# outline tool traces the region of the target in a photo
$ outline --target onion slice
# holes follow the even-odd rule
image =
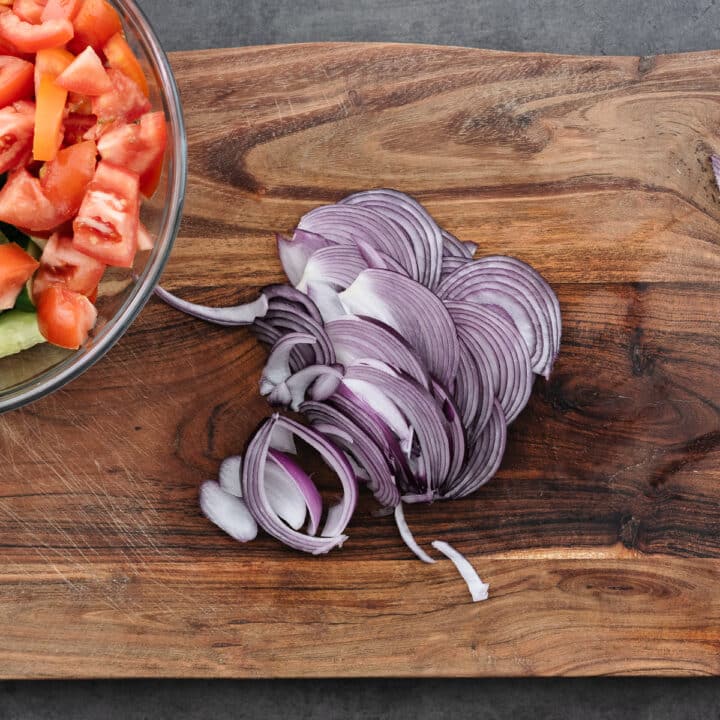
[[[244,543],[254,539],[257,535],[258,528],[256,522],[243,499],[227,492],[215,481],[206,481],[201,485],[199,494],[201,511],[210,521],[236,540]]]
[[[422,362],[412,350],[402,336],[392,328],[372,318],[349,316],[328,322],[325,329],[334,348],[337,362],[346,366],[364,359],[373,359],[383,361],[396,370],[410,376],[424,387],[429,389],[429,378],[427,370]]]
[[[273,462],[266,465],[266,470],[274,465],[294,487],[301,498],[309,516],[309,522],[307,530],[310,535],[316,535],[322,513],[322,498],[314,482],[292,457],[285,453],[271,447],[268,451],[268,457]],[[298,529],[302,523],[293,529]]]
[[[419,559],[428,564],[434,564],[436,561],[423,550],[416,541],[410,530],[405,518],[401,502],[395,507],[394,514],[395,521],[400,535],[407,546]]]
[[[483,601],[488,599],[489,585],[483,582],[471,564],[463,555],[450,545],[443,541],[434,541],[430,544],[437,550],[451,560],[465,581],[470,592],[473,602]]]
[[[340,299],[350,314],[373,317],[391,327],[400,333],[423,361],[429,370],[444,386],[449,387],[454,380],[458,368],[459,346],[453,322],[442,302],[430,290],[410,279],[387,270],[364,270],[349,288],[340,294]]]
[[[318,342],[314,336],[304,333],[288,333],[282,337],[274,344],[263,371],[260,384],[260,395],[267,395],[271,393],[275,386],[286,381],[293,374],[290,365],[290,353],[295,346],[302,344],[312,345]]]
[[[222,461],[219,470],[218,481],[221,488],[227,492],[237,497],[242,497],[241,478],[243,456],[238,455],[228,457]]]
[[[302,551],[314,554],[323,554],[340,545],[348,538],[343,532],[353,513],[357,500],[357,483],[351,467],[339,449],[319,433],[294,421],[275,414],[265,422],[251,440],[245,455],[242,479],[243,496],[252,515],[260,526],[269,534],[289,546]],[[335,512],[333,524],[337,532],[330,537],[317,537],[296,531],[286,525],[270,505],[264,482],[264,469],[267,462],[272,434],[276,425],[288,430],[315,449],[338,477],[343,490],[343,498],[340,504],[341,510]]]
[[[357,205],[374,210],[393,222],[407,234],[417,260],[419,275],[416,279],[432,291],[439,284],[443,242],[441,230],[423,206],[413,198],[404,193],[388,189],[377,189],[354,194],[341,201],[342,204]]]
[[[385,507],[391,507],[400,502],[400,495],[387,461],[378,446],[366,432],[345,414],[328,404],[310,401],[300,406],[300,411],[322,435],[330,436],[334,443],[344,450],[352,465],[354,460],[367,476],[367,485],[379,503]]]
[[[262,294],[254,301],[236,306],[221,308],[214,308],[189,302],[172,294],[160,286],[156,286],[154,293],[168,305],[187,314],[212,323],[225,326],[238,326],[251,324],[256,319],[264,316],[268,309],[268,302],[266,297]]]

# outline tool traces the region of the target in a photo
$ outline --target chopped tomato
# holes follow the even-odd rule
[[[142,222],[139,222],[138,227],[138,251],[145,251],[152,250],[154,246],[154,239],[146,227]]]
[[[33,90],[33,64],[17,57],[1,55],[0,60],[0,107],[4,107],[16,101],[30,97]]]
[[[0,110],[0,173],[4,173],[26,164],[30,157],[34,127],[35,113],[35,106],[32,102],[21,101]]]
[[[47,74],[42,74],[36,97],[36,112],[33,145],[33,156],[35,160],[44,161],[49,161],[54,159],[62,142],[62,123],[68,91],[56,85],[52,76]]]
[[[35,67],[34,76],[35,94],[39,89],[40,79],[43,74],[49,75],[54,79],[58,77],[74,60],[74,56],[63,48],[51,48],[38,51],[35,57]]]
[[[74,248],[71,239],[55,232],[51,237],[44,248],[40,262],[40,266],[33,279],[33,286],[32,290],[33,298],[38,298],[51,283],[61,283],[69,289],[89,297],[94,294],[105,270],[105,265]]]
[[[109,92],[92,99],[92,110],[101,124],[118,121],[123,122],[131,122],[138,119],[142,115],[150,110],[150,103],[136,83],[127,77],[124,73],[111,68],[107,71],[114,88]]]
[[[121,33],[115,33],[110,39],[103,48],[103,52],[107,60],[109,66],[122,72],[137,84],[143,92],[146,97],[149,97],[149,86],[144,72],[137,58]]]
[[[18,245],[14,243],[7,243],[0,246],[0,310],[11,309],[25,284],[30,278],[38,267],[37,261],[33,258]]]
[[[81,5],[73,21],[75,36],[70,47],[74,52],[79,52],[89,45],[93,47],[96,51],[100,51],[105,44],[114,34],[122,31],[121,19],[115,9],[105,0],[82,0]]]
[[[73,225],[74,232],[73,245],[79,250],[108,265],[123,267],[131,267],[137,250],[139,214],[139,178],[137,174],[102,160],[98,165],[93,179],[89,187]]]
[[[21,20],[33,24],[40,24],[45,4],[42,0],[14,0],[12,5],[13,11]]]
[[[65,19],[73,20],[80,8],[80,0],[48,0],[42,13],[41,20],[45,21],[53,19]]]
[[[70,112],[64,120],[63,126],[64,130],[64,144],[68,146],[81,142],[85,139],[84,135],[96,125],[97,119],[94,115],[90,115]]]
[[[124,124],[105,133],[98,142],[98,149],[103,159],[133,171],[140,175],[141,192],[148,197],[152,195],[157,186],[162,168],[163,158],[167,141],[167,130],[165,118],[162,112],[144,114],[138,123]]]
[[[88,46],[73,61],[56,79],[56,83],[67,90],[81,95],[92,96],[100,96],[113,90],[113,85],[100,59],[92,47]]]
[[[42,49],[60,47],[73,38],[73,24],[68,19],[50,20],[37,25],[23,21],[11,11],[3,10],[0,14],[0,38],[23,53],[32,53]]]
[[[69,349],[78,349],[87,339],[90,330],[94,327],[97,317],[97,311],[90,301],[83,295],[72,291],[60,284],[52,284],[37,297],[38,325],[41,332],[48,342]]]
[[[5,185],[0,192],[0,220],[31,232],[49,230],[57,226],[62,219],[53,205],[43,193],[39,180],[28,173],[23,167],[11,173]]]
[[[71,219],[77,212],[81,204],[88,186],[94,175],[96,165],[97,147],[93,141],[85,141],[60,150],[54,160],[46,164],[41,171],[40,183],[46,197],[52,202],[63,221]]]

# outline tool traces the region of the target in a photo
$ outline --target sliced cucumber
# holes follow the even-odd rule
[[[14,309],[0,315],[0,358],[17,353],[30,348],[46,341],[39,331],[36,312],[24,312]]]
[[[30,290],[33,278],[31,276],[16,299],[14,309],[28,313],[35,313],[35,306],[31,298]]]

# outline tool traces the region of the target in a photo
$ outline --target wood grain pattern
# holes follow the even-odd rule
[[[209,327],[151,301],[138,321],[103,361],[69,387],[28,408],[0,417],[2,556],[0,563],[0,677],[213,676],[716,674],[720,671],[720,533],[720,281],[720,203],[707,158],[720,147],[720,53],[644,58],[579,58],[416,46],[323,44],[175,54],[172,58],[184,100],[190,145],[190,176],[184,224],[163,283],[191,300],[221,304],[252,297],[259,286],[281,279],[272,232],[289,230],[304,211],[361,188],[389,185],[416,195],[448,230],[480,244],[481,252],[516,254],[542,271],[558,291],[564,315],[564,341],[553,378],[537,383],[529,408],[511,428],[508,451],[499,476],[470,499],[408,510],[408,520],[422,544],[442,536],[470,556],[491,588],[491,601],[473,606],[450,563],[426,566],[411,559],[388,518],[373,518],[371,499],[364,498],[343,550],[321,559],[300,556],[265,538],[241,547],[207,524],[196,507],[197,488],[225,456],[239,451],[268,408],[255,389],[266,353],[246,331]]]

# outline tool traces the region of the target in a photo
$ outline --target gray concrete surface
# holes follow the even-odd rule
[[[304,718],[382,720],[487,718],[493,720],[512,718],[607,720],[626,717],[635,720],[720,720],[720,683],[716,681],[636,680],[514,681],[458,681],[184,682],[0,683],[0,720],[92,720],[96,719],[157,720],[188,718],[224,720]],[[305,0],[140,0],[168,50],[321,40],[360,40],[405,41],[462,45],[510,50],[529,50],[589,54],[647,54],[720,48],[720,3],[715,0],[503,0],[337,0],[331,3]]]

